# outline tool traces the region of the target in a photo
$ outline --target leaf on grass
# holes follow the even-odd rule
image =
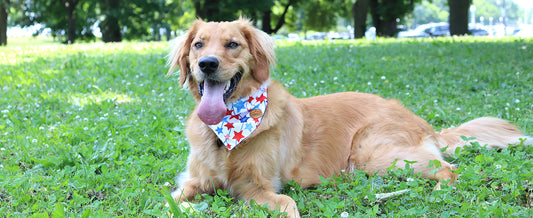
[[[163,192],[165,193],[162,193],[167,201],[167,202],[170,207],[170,211],[168,212],[175,216],[176,217],[188,217],[187,214],[183,213],[178,207],[178,206],[172,197],[169,191],[165,189],[162,190],[164,190]]]
[[[51,217],[52,218],[61,218],[65,217],[65,214],[64,207],[61,203],[57,203],[55,206],[55,210],[52,212]]]

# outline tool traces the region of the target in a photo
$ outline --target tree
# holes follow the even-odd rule
[[[402,19],[408,14],[414,10],[414,6],[416,2],[420,2],[422,0],[370,0],[370,10],[373,22],[376,29],[376,34],[379,36],[387,36],[391,37],[397,34],[397,20]]]
[[[471,0],[448,0],[448,4],[450,9],[449,17],[449,21],[450,35],[464,35],[469,33],[468,26],[468,14],[471,3]]]
[[[122,35],[120,26],[119,21],[122,16],[120,0],[100,0],[99,4],[100,8],[100,12],[104,19],[99,23],[100,30],[102,34],[102,40],[105,42],[118,42],[122,41]]]
[[[285,23],[287,14],[289,11],[290,7],[295,5],[298,1],[299,0],[288,0],[288,1],[283,7],[283,11],[279,17],[278,16],[277,21],[273,28],[272,25],[272,15],[276,16],[276,14],[273,14],[272,9],[275,6],[273,1],[273,5],[267,6],[269,5],[265,5],[264,9],[261,12],[262,25],[261,26],[262,30],[267,33],[270,34],[278,32]],[[277,0],[276,4],[281,4],[281,2]]]
[[[76,30],[75,23],[75,16],[74,11],[79,2],[79,0],[66,0],[63,4],[67,13],[68,19],[68,26],[67,31],[68,43],[74,43],[76,37],[75,28]]]
[[[416,4],[415,8],[410,19],[410,23],[414,24],[415,26],[421,24],[431,23],[448,22],[449,16],[447,0],[433,0],[432,2],[426,1],[421,2],[420,4]]]
[[[0,46],[6,46],[7,44],[7,21],[9,9],[10,0],[0,0]]]
[[[60,1],[54,0],[45,0],[33,1],[29,0],[24,2],[23,9],[23,15],[15,22],[23,27],[30,26],[39,23],[51,29],[51,36],[61,38],[64,43],[73,43],[78,39],[93,39],[94,37],[92,26],[96,21],[97,14],[95,9],[96,5],[95,1],[85,0],[64,0]],[[44,30],[44,28],[35,33],[36,34]]]
[[[518,6],[514,1],[506,0],[475,0],[471,3],[476,6],[476,10],[475,14],[478,21],[479,21],[479,17],[484,17],[486,23],[492,16],[495,20],[503,16],[502,11],[505,11],[505,15],[509,22],[517,22],[524,13],[524,9]]]
[[[365,36],[366,28],[367,17],[369,6],[370,1],[368,0],[358,0],[353,4],[352,9],[354,24],[354,38],[361,38]]]
[[[229,1],[207,0],[192,0],[194,4],[194,7],[196,11],[196,15],[200,18],[207,21],[223,21],[232,20],[237,18],[236,12],[238,12],[238,10],[243,8],[243,2],[235,1]]]
[[[303,6],[306,13],[306,16],[304,20],[304,29],[307,29],[319,31],[327,31],[336,26],[338,8],[336,6],[333,2],[326,0],[317,0],[315,1],[309,1]]]

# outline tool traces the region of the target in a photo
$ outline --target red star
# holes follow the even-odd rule
[[[236,119],[240,119],[239,115],[237,114],[238,115],[233,115],[229,118],[231,119],[235,118]]]
[[[253,122],[259,123],[260,122],[259,119],[255,118],[257,119],[252,119],[255,121]]]
[[[249,97],[248,101],[247,99],[248,103],[250,103],[255,99],[253,97]]]
[[[242,135],[243,130],[242,130],[239,132],[235,131],[235,133],[233,139],[236,139],[238,143],[239,142],[245,137]]]
[[[226,114],[227,115],[231,115],[233,112],[233,110],[231,110],[227,109]]]
[[[224,125],[226,128],[230,129],[234,128],[233,123],[228,122],[228,123]]]
[[[225,139],[227,140],[231,138],[230,137],[229,135],[225,135]]]
[[[263,101],[267,99],[268,98],[263,95],[265,94],[261,95],[260,97],[256,98],[256,100],[262,103]]]

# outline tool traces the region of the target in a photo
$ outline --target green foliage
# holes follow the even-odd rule
[[[52,36],[57,37],[62,41],[67,41],[67,35],[69,24],[67,12],[67,7],[73,7],[74,33],[78,39],[86,40],[90,40],[94,38],[92,26],[97,21],[96,4],[94,1],[84,0],[71,0],[67,1],[45,0],[39,1],[24,1],[21,12],[18,12],[23,16],[17,17],[16,24],[23,26],[30,26],[36,24],[42,24],[51,29]],[[43,27],[34,34],[38,34],[45,30]]]
[[[424,24],[434,22],[436,23],[441,22],[447,22],[448,20],[449,14],[446,1],[441,0],[439,1],[434,1],[432,2],[424,1],[416,5],[412,15],[410,18],[414,22],[414,25]]]
[[[487,25],[490,17],[494,17],[494,23],[499,22],[497,21],[502,15],[502,8],[505,8],[506,12],[506,16],[508,20],[507,23],[515,23],[523,16],[524,12],[524,8],[519,7],[514,1],[506,0],[473,0],[473,3],[476,7],[476,22],[480,22],[479,17],[484,17],[485,21],[484,21]],[[501,3],[505,2],[505,6],[506,7]]]
[[[165,79],[167,43],[148,43],[82,44],[64,45],[8,46],[0,49],[0,88],[2,92],[0,96],[0,214],[9,217],[144,217],[148,216],[165,217],[168,212],[177,216],[183,213],[191,217],[264,216],[282,216],[265,207],[236,200],[226,191],[219,190],[215,196],[201,195],[188,210],[182,205],[171,204],[170,208],[165,207],[169,187],[177,186],[173,178],[186,167],[188,144],[184,135],[184,122],[195,104],[186,90],[177,87],[177,75]],[[533,134],[533,84],[533,39],[439,38],[438,39],[319,42],[305,43],[282,43],[276,48],[279,65],[272,74],[273,78],[282,82],[295,96],[304,97],[343,91],[358,91],[378,94],[386,98],[395,98],[438,129],[454,126],[476,117],[493,116],[507,119],[523,128],[529,135]],[[322,180],[324,184],[305,190],[293,182],[286,185],[283,193],[295,198],[302,215],[307,217],[370,216],[468,216],[472,214],[483,216],[528,216],[532,214],[533,147],[521,145],[508,149],[487,150],[474,143],[471,148],[458,149],[450,162],[457,165],[460,176],[454,188],[445,186],[439,191],[431,191],[437,182],[419,178],[406,163],[397,162],[396,167],[406,165],[405,169],[392,169],[385,177],[369,176],[360,171],[349,172]],[[396,192],[400,190],[409,191],[386,200],[380,200],[376,194]]]
[[[338,13],[338,10],[336,10],[336,6],[338,6],[331,1],[325,0],[319,0],[315,1],[309,1],[305,3],[303,7],[305,12],[304,21],[304,29],[309,30],[324,31],[328,31],[335,26],[337,19],[336,13]]]

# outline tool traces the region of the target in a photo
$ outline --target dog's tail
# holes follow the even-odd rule
[[[481,117],[483,118],[478,118],[465,123],[457,127],[445,129],[438,133],[442,141],[441,146],[444,147],[449,146],[444,152],[445,155],[453,155],[457,147],[461,147],[469,144],[472,142],[477,142],[482,146],[487,145],[487,148],[506,148],[510,145],[514,145],[522,143],[526,145],[533,145],[533,137],[524,135],[515,125],[511,124],[507,121],[502,119],[491,117]],[[465,141],[462,136],[466,137],[469,141]]]

